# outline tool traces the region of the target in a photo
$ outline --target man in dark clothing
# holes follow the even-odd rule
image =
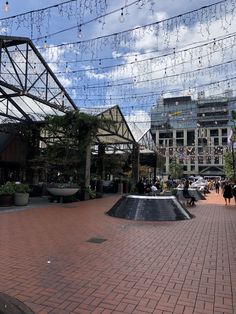
[[[142,179],[140,179],[136,185],[138,193],[139,194],[144,194],[144,184]]]
[[[192,206],[196,205],[195,204],[195,197],[190,195],[188,190],[189,186],[189,182],[187,179],[184,185],[183,192],[183,194],[184,198],[189,199],[189,200],[188,204]]]

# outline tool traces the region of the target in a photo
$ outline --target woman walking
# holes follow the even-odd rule
[[[231,184],[228,182],[226,182],[224,186],[223,192],[223,196],[225,200],[225,205],[229,205],[228,204],[230,205],[230,201],[232,197],[233,197]]]
[[[236,203],[236,183],[235,183],[232,190],[232,193],[234,197],[235,205]]]

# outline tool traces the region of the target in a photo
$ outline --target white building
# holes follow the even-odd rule
[[[228,139],[233,122],[231,116],[232,110],[236,110],[236,98],[232,96],[232,91],[226,91],[225,97],[211,98],[205,98],[204,93],[199,94],[198,100],[192,100],[190,96],[167,98],[161,99],[156,106],[152,108],[151,117],[151,130],[154,135],[158,151],[164,156],[166,160],[165,172],[168,176],[170,163],[172,160],[184,164],[184,175],[194,175],[211,176],[224,175],[223,166],[223,153],[229,148]]]

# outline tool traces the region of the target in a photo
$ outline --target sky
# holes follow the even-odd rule
[[[69,1],[43,0],[39,1],[31,0],[8,0],[9,8],[5,13],[5,1],[1,1],[2,7],[0,11],[0,29],[2,35],[20,36],[29,37],[41,53],[79,108],[109,107],[115,105],[119,105],[127,120],[135,124],[141,122],[144,129],[150,127],[150,110],[160,98],[184,95],[190,95],[194,98],[203,91],[206,96],[216,95],[221,97],[226,89],[232,89],[234,93],[236,65],[234,59],[236,43],[236,38],[234,33],[236,29],[236,0],[215,1],[207,0],[115,0],[85,0]]]

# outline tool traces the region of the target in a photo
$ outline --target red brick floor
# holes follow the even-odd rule
[[[103,213],[110,208],[119,197],[114,196],[83,202],[56,205],[20,211],[0,213],[0,290],[18,298],[29,306],[37,313],[65,313],[157,313],[176,313],[223,314],[236,313],[236,205],[225,206],[222,196],[212,192],[205,201],[198,201],[196,207],[189,209],[197,217],[188,221],[164,222],[137,222],[108,217]],[[86,242],[93,237],[103,238],[107,240],[100,244]]]

